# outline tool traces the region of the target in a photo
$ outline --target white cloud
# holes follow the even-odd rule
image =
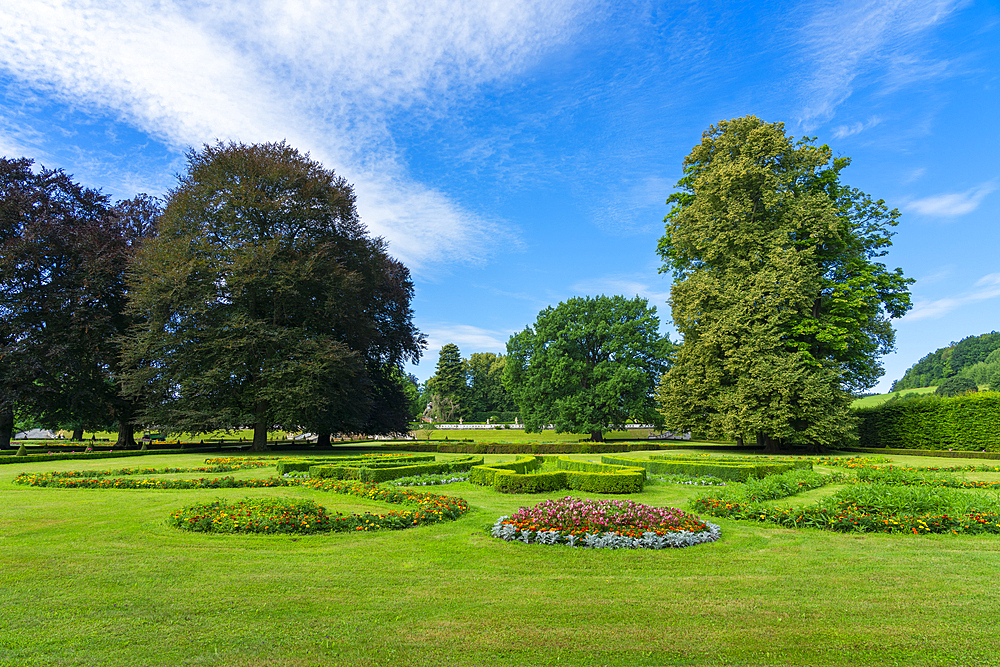
[[[445,345],[451,343],[457,344],[465,357],[472,352],[485,352],[506,353],[506,344],[513,332],[494,331],[470,325],[450,323],[437,323],[426,327],[425,331],[428,341],[428,352],[426,356],[428,360],[432,359],[436,361],[439,350]]]
[[[220,139],[253,142],[285,139],[356,183],[360,212],[373,233],[389,238],[394,254],[415,267],[439,261],[475,259],[498,238],[497,227],[411,176],[396,151],[386,126],[394,113],[437,114],[486,83],[511,76],[535,63],[542,53],[573,38],[575,22],[585,0],[491,0],[469,4],[460,0],[429,0],[419,3],[389,0],[217,2],[201,7],[179,2],[150,3],[133,0],[92,4],[83,0],[38,0],[0,5],[0,66],[16,79],[72,105],[108,113],[181,149]],[[16,136],[4,142],[17,147]]]
[[[913,308],[901,321],[910,322],[925,319],[937,319],[963,306],[995,298],[1000,297],[1000,273],[994,273],[983,276],[975,283],[972,289],[963,294],[927,302],[916,301]]]
[[[874,116],[864,123],[860,121],[850,125],[841,125],[833,129],[833,134],[835,138],[840,139],[848,137],[860,133],[881,123],[881,118]]]
[[[853,92],[857,79],[873,72],[884,71],[890,87],[902,86],[917,80],[942,76],[947,65],[941,62],[927,62],[908,52],[920,48],[920,41],[926,31],[940,24],[967,1],[963,0],[855,0],[846,2],[824,2],[803,28],[802,37],[806,66],[811,71],[804,92],[806,98],[801,119],[806,128],[810,129],[832,118],[836,110]],[[842,126],[849,133],[855,126]]]
[[[606,276],[577,282],[571,288],[582,295],[594,296],[601,295],[620,295],[630,298],[639,296],[648,300],[650,306],[656,306],[662,312],[670,295],[669,290],[664,291],[657,289],[642,281],[629,276]]]
[[[975,210],[986,196],[997,190],[997,181],[993,180],[963,192],[934,195],[909,202],[904,208],[922,215],[940,217],[955,217],[967,214]]]

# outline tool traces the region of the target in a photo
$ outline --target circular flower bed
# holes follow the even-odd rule
[[[683,547],[717,540],[722,535],[719,526],[702,521],[698,517],[674,508],[657,508],[627,500],[593,500],[568,497],[562,499],[543,501],[531,507],[522,507],[511,516],[500,517],[493,526],[491,532],[494,537],[508,541],[517,540],[527,543],[558,544],[596,548],[650,548],[655,549]]]

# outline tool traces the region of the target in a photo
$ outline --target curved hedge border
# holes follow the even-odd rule
[[[435,462],[433,456],[412,457],[402,461],[370,463],[366,462],[335,465],[312,465],[308,469],[311,478],[354,479],[375,484],[403,477],[424,474],[448,473],[468,470],[474,466],[483,464],[483,457],[469,456],[451,460]],[[418,463],[410,463],[415,460],[426,461]]]
[[[725,480],[742,482],[754,478],[761,478],[771,475],[779,474],[798,468],[811,468],[811,462],[807,460],[770,459],[763,461],[743,458],[703,457],[686,457],[654,454],[647,459],[639,459],[630,457],[607,455],[601,457],[602,463],[629,466],[639,466],[654,474],[685,474],[699,477],[710,476]]]
[[[740,487],[727,487],[725,491],[699,497],[691,504],[694,510],[713,516],[769,523],[791,528],[811,527],[841,532],[913,533],[918,534],[935,533],[1000,534],[1000,513],[972,512],[968,514],[922,514],[870,511],[856,505],[824,506],[823,501],[815,505],[801,508],[777,508],[766,505],[760,501],[786,497],[842,479],[839,475],[831,476],[819,484],[807,480],[797,484],[792,477],[798,473],[786,473],[785,475],[752,481]],[[857,484],[887,483],[887,475],[873,475],[866,481]],[[910,480],[896,484],[901,486],[914,485]],[[859,470],[862,475],[869,471]],[[927,486],[938,486],[932,483]]]
[[[470,470],[469,482],[483,486],[492,486],[496,491],[504,493],[536,493],[567,489],[596,493],[635,493],[643,490],[645,479],[645,470],[640,467],[612,465],[571,460],[560,456],[556,461],[560,470],[546,473],[531,473],[542,465],[544,459],[539,456],[521,456],[513,462],[476,466]]]

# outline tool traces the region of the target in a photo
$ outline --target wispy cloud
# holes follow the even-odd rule
[[[967,214],[977,209],[986,196],[997,190],[997,182],[995,179],[963,192],[940,194],[914,200],[906,204],[903,208],[922,215],[940,217],[955,217]]]
[[[972,289],[956,296],[925,302],[916,302],[913,309],[900,321],[911,322],[926,319],[937,319],[963,306],[995,298],[1000,297],[1000,273],[993,273],[984,276],[975,283]]]
[[[464,357],[473,352],[485,352],[506,353],[506,344],[513,332],[498,331],[490,330],[470,325],[450,323],[436,323],[424,328],[428,341],[428,349],[427,360],[436,360],[439,350],[445,345],[451,343],[458,345]]]
[[[647,283],[629,276],[611,275],[578,282],[573,285],[572,289],[582,295],[595,296],[602,294],[607,295],[620,295],[630,298],[637,296],[647,299],[650,306],[656,306],[661,312],[670,296],[669,290],[663,291],[662,287],[653,287]]]
[[[855,0],[846,2],[823,2],[802,30],[802,42],[806,61],[814,74],[808,80],[804,91],[805,101],[800,120],[808,130],[833,118],[838,106],[850,97],[858,79],[874,72],[883,72],[890,87],[896,87],[924,79],[943,76],[947,65],[941,61],[929,62],[912,53],[920,47],[920,40],[928,30],[940,24],[968,0]],[[843,126],[849,131],[856,126]]]
[[[360,212],[374,234],[385,236],[401,259],[417,267],[442,259],[475,259],[501,235],[498,228],[413,176],[398,154],[388,127],[392,115],[401,111],[438,114],[487,83],[505,79],[533,65],[542,54],[573,38],[576,17],[585,7],[585,0],[490,0],[484,3],[438,0],[423,2],[344,0],[323,3],[302,1],[218,2],[199,7],[179,2],[150,3],[131,0],[93,4],[82,0],[39,0],[0,5],[0,67],[25,85],[65,102],[117,117],[179,149],[220,139],[254,142],[285,139],[341,173],[357,186]]]
[[[835,138],[840,139],[858,134],[881,123],[882,119],[875,115],[864,122],[859,121],[851,125],[841,125],[833,129],[833,134]]]

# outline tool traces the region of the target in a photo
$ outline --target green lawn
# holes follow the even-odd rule
[[[171,511],[195,501],[267,495],[311,497],[334,511],[356,511],[379,503],[298,488],[250,490],[136,491],[30,488],[11,484],[17,472],[126,467],[136,461],[100,460],[83,463],[68,461],[0,466],[0,593],[7,630],[0,641],[0,665],[629,665],[996,665],[1000,638],[995,622],[1000,610],[1000,541],[995,537],[848,535],[720,520],[722,540],[682,550],[596,551],[501,542],[484,531],[497,517],[539,500],[569,493],[507,497],[466,483],[431,488],[467,499],[474,510],[459,521],[398,532],[312,536],[208,536],[171,529],[164,522]],[[682,506],[703,488],[659,484],[631,497],[650,504]],[[142,459],[143,466],[201,465],[205,455],[151,455]],[[941,465],[941,460],[907,456],[909,465]],[[269,476],[273,468],[232,473],[238,476]]]
[[[854,400],[851,404],[852,408],[873,407],[886,402],[895,396],[900,396],[908,394],[918,394],[933,393],[938,388],[936,386],[901,390],[900,391],[874,395],[861,398]]]

